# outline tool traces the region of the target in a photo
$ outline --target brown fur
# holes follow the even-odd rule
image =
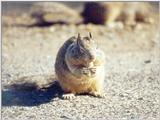
[[[78,56],[72,56],[76,53],[72,53],[72,49],[77,50],[80,48],[76,47],[78,39],[77,41],[76,37],[72,37],[64,43],[60,49],[57,55],[55,66],[55,71],[58,78],[59,83],[63,90],[67,93],[79,94],[80,93],[87,93],[91,94],[95,96],[101,96],[103,92],[104,70],[104,63],[105,59],[104,55],[102,51],[96,49],[94,45],[95,45],[95,43],[91,43],[87,45],[87,43],[85,39],[83,38],[81,38],[78,40],[87,46],[83,46],[86,51],[86,55],[82,55],[78,53],[80,55]],[[93,58],[88,56],[92,56],[93,54]],[[92,41],[91,41],[89,42],[94,42]],[[98,55],[95,54],[100,54]]]

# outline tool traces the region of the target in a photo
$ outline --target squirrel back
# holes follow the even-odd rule
[[[65,58],[64,60],[66,52],[69,46],[74,43],[75,37],[72,37],[68,39],[62,46],[59,50],[57,54],[55,66],[55,70],[57,70],[61,69],[62,66],[65,68],[61,70],[63,70],[63,71],[68,69],[67,64],[66,66]]]

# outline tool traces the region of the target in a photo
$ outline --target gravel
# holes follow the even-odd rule
[[[129,119],[138,120],[159,120],[160,118],[160,65],[160,51],[159,53],[160,45],[160,38],[157,24],[152,25],[142,24],[138,27],[133,29],[129,28],[107,28],[106,26],[89,24],[87,25],[57,25],[59,24],[48,27],[21,27],[13,26],[9,27],[3,26],[2,31],[2,120],[42,120],[46,119],[49,120],[53,119],[60,120],[72,119],[89,120],[131,120]],[[75,99],[69,100],[64,100],[59,97],[62,93],[54,78],[54,65],[56,54],[59,48],[65,40],[79,32],[83,35],[87,35],[89,31],[91,31],[100,48],[103,49],[106,55],[106,77],[104,86],[105,94],[106,94],[105,98],[97,98],[87,95],[77,95]],[[40,88],[44,86],[51,81],[51,85],[44,89],[35,89],[35,87],[40,86]]]

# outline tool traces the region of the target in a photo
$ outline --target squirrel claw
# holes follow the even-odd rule
[[[96,68],[90,68],[91,73],[94,74],[96,73]]]
[[[64,99],[69,100],[75,98],[75,95],[72,93],[68,93],[70,94],[66,94],[61,97]]]
[[[87,68],[83,68],[82,70],[82,74],[89,75],[90,74],[90,70]]]
[[[106,97],[105,96],[105,94],[97,92],[91,92],[93,93],[89,93],[95,97],[102,98]]]

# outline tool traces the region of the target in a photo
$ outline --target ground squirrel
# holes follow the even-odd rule
[[[63,95],[63,98],[69,98],[75,96],[75,94],[87,93],[94,96],[98,97],[102,97],[104,95],[103,92],[103,84],[105,76],[105,57],[104,52],[97,48],[97,45],[93,39],[91,34],[91,32],[89,37],[81,37],[79,33],[77,38],[73,37],[72,37],[65,42],[59,50],[56,58],[55,67],[55,71],[60,85],[66,94]]]
[[[139,21],[149,23],[153,23],[154,21],[152,17],[153,9],[151,5],[147,2],[87,2],[85,5],[84,10],[82,14],[84,17],[86,22],[92,22],[98,24],[105,24],[111,26],[114,22],[118,20],[122,21],[125,25],[135,25],[137,21]]]

